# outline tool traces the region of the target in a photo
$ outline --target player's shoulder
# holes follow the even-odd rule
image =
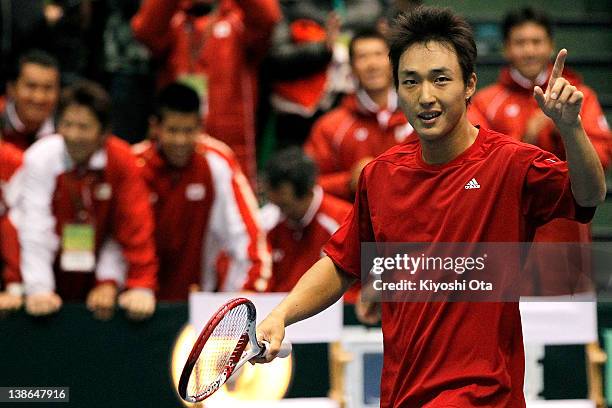
[[[478,146],[464,159],[469,161],[490,160],[494,160],[497,158],[511,158],[518,162],[525,160],[531,160],[535,157],[542,154],[543,150],[536,146],[519,141],[507,135],[480,126],[477,140]],[[388,150],[376,158],[365,167],[364,171],[370,173],[383,169],[388,170],[392,167],[399,167],[420,168],[416,155],[420,153],[418,137],[414,136],[409,138],[406,142],[392,147]]]
[[[378,156],[367,165],[366,168],[381,165],[407,166],[414,162],[415,155],[419,149],[419,141],[415,132],[408,137],[406,141],[400,144],[393,146]]]
[[[534,160],[539,157],[555,157],[552,153],[547,152],[537,146],[519,141],[505,134],[484,128],[480,128],[483,137],[480,151],[482,155],[479,159],[494,161],[498,159],[502,159],[511,158],[516,165],[528,165]]]
[[[509,149],[530,150],[535,150],[540,149],[533,145],[522,142],[506,134],[480,126],[479,129],[479,133],[478,137],[481,138],[481,145],[485,149],[493,147],[501,147]]]

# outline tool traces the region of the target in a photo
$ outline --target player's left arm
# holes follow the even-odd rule
[[[597,154],[585,132],[580,115],[580,112],[585,95],[562,76],[567,50],[563,49],[558,53],[545,93],[538,85],[534,89],[534,96],[541,110],[552,119],[559,132],[564,143],[569,170],[572,192],[577,203],[583,207],[594,207],[604,201],[606,192],[605,178],[602,166]]]
[[[605,172],[610,165],[612,160],[612,133],[607,122],[602,108],[598,100],[596,93],[590,88],[585,86],[580,88],[584,95],[583,103],[580,114],[583,127],[597,154],[601,162]]]

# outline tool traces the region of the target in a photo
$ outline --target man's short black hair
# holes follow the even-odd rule
[[[477,51],[472,29],[465,19],[453,13],[450,9],[421,6],[408,13],[401,13],[394,21],[390,35],[390,51],[389,55],[393,66],[394,85],[398,87],[398,71],[400,58],[407,49],[414,44],[425,44],[432,40],[450,46],[457,56],[462,72],[463,81],[466,85],[474,69],[477,56]]]
[[[277,152],[269,161],[266,165],[265,170],[265,179],[270,188],[275,189],[279,188],[283,183],[288,183],[293,187],[296,197],[300,198],[304,197],[314,188],[317,171],[314,161],[304,153],[302,149],[298,147],[290,147]]]
[[[385,17],[387,21],[391,21],[395,19],[402,12],[409,12],[417,7],[421,6],[423,4],[423,0],[392,0],[387,8],[385,13]]]
[[[31,49],[20,56],[12,70],[9,80],[13,82],[18,79],[22,72],[24,65],[29,64],[33,64],[56,70],[59,75],[60,69],[58,60],[50,54],[42,50],[36,49]]]
[[[350,41],[348,51],[349,49],[349,58],[352,63],[354,55],[354,46],[357,41],[364,39],[378,39],[382,40],[387,45],[387,41],[384,35],[378,30],[374,26],[369,28],[365,28],[355,33],[352,37]]]
[[[544,11],[530,7],[525,7],[520,9],[512,11],[505,15],[502,24],[502,33],[504,42],[508,41],[512,29],[526,23],[533,23],[542,27],[545,29],[550,39],[553,39],[553,34],[552,25],[548,16]]]
[[[199,115],[200,111],[200,99],[196,91],[190,87],[180,83],[176,82],[168,85],[159,92],[156,99],[155,115],[159,120],[163,120],[163,115],[167,112],[194,113]]]
[[[98,84],[92,81],[86,80],[80,80],[65,89],[62,94],[58,108],[58,117],[61,117],[67,108],[74,105],[83,106],[90,109],[100,123],[103,130],[109,130],[111,126],[111,99],[107,92]]]

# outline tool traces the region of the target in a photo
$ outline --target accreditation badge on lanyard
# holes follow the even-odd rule
[[[208,76],[199,63],[206,44],[210,37],[212,26],[215,18],[210,17],[203,29],[196,29],[196,22],[187,22],[186,27],[188,35],[189,50],[187,71],[178,75],[178,82],[183,84],[193,89],[199,95],[202,115],[206,116],[208,112],[209,86]]]
[[[91,187],[93,180],[88,179],[79,187],[79,193],[71,190],[71,195],[77,214],[75,222],[65,224],[62,229],[60,267],[67,272],[73,272],[90,273],[94,271],[96,262],[95,251],[95,225],[90,214],[92,214]]]

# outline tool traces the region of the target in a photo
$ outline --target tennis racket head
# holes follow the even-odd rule
[[[181,373],[178,390],[180,397],[189,402],[199,402],[209,397],[225,383],[233,373],[242,357],[249,342],[249,333],[254,334],[256,319],[256,308],[250,300],[243,298],[237,298],[226,303],[216,312],[206,325],[196,341]]]

